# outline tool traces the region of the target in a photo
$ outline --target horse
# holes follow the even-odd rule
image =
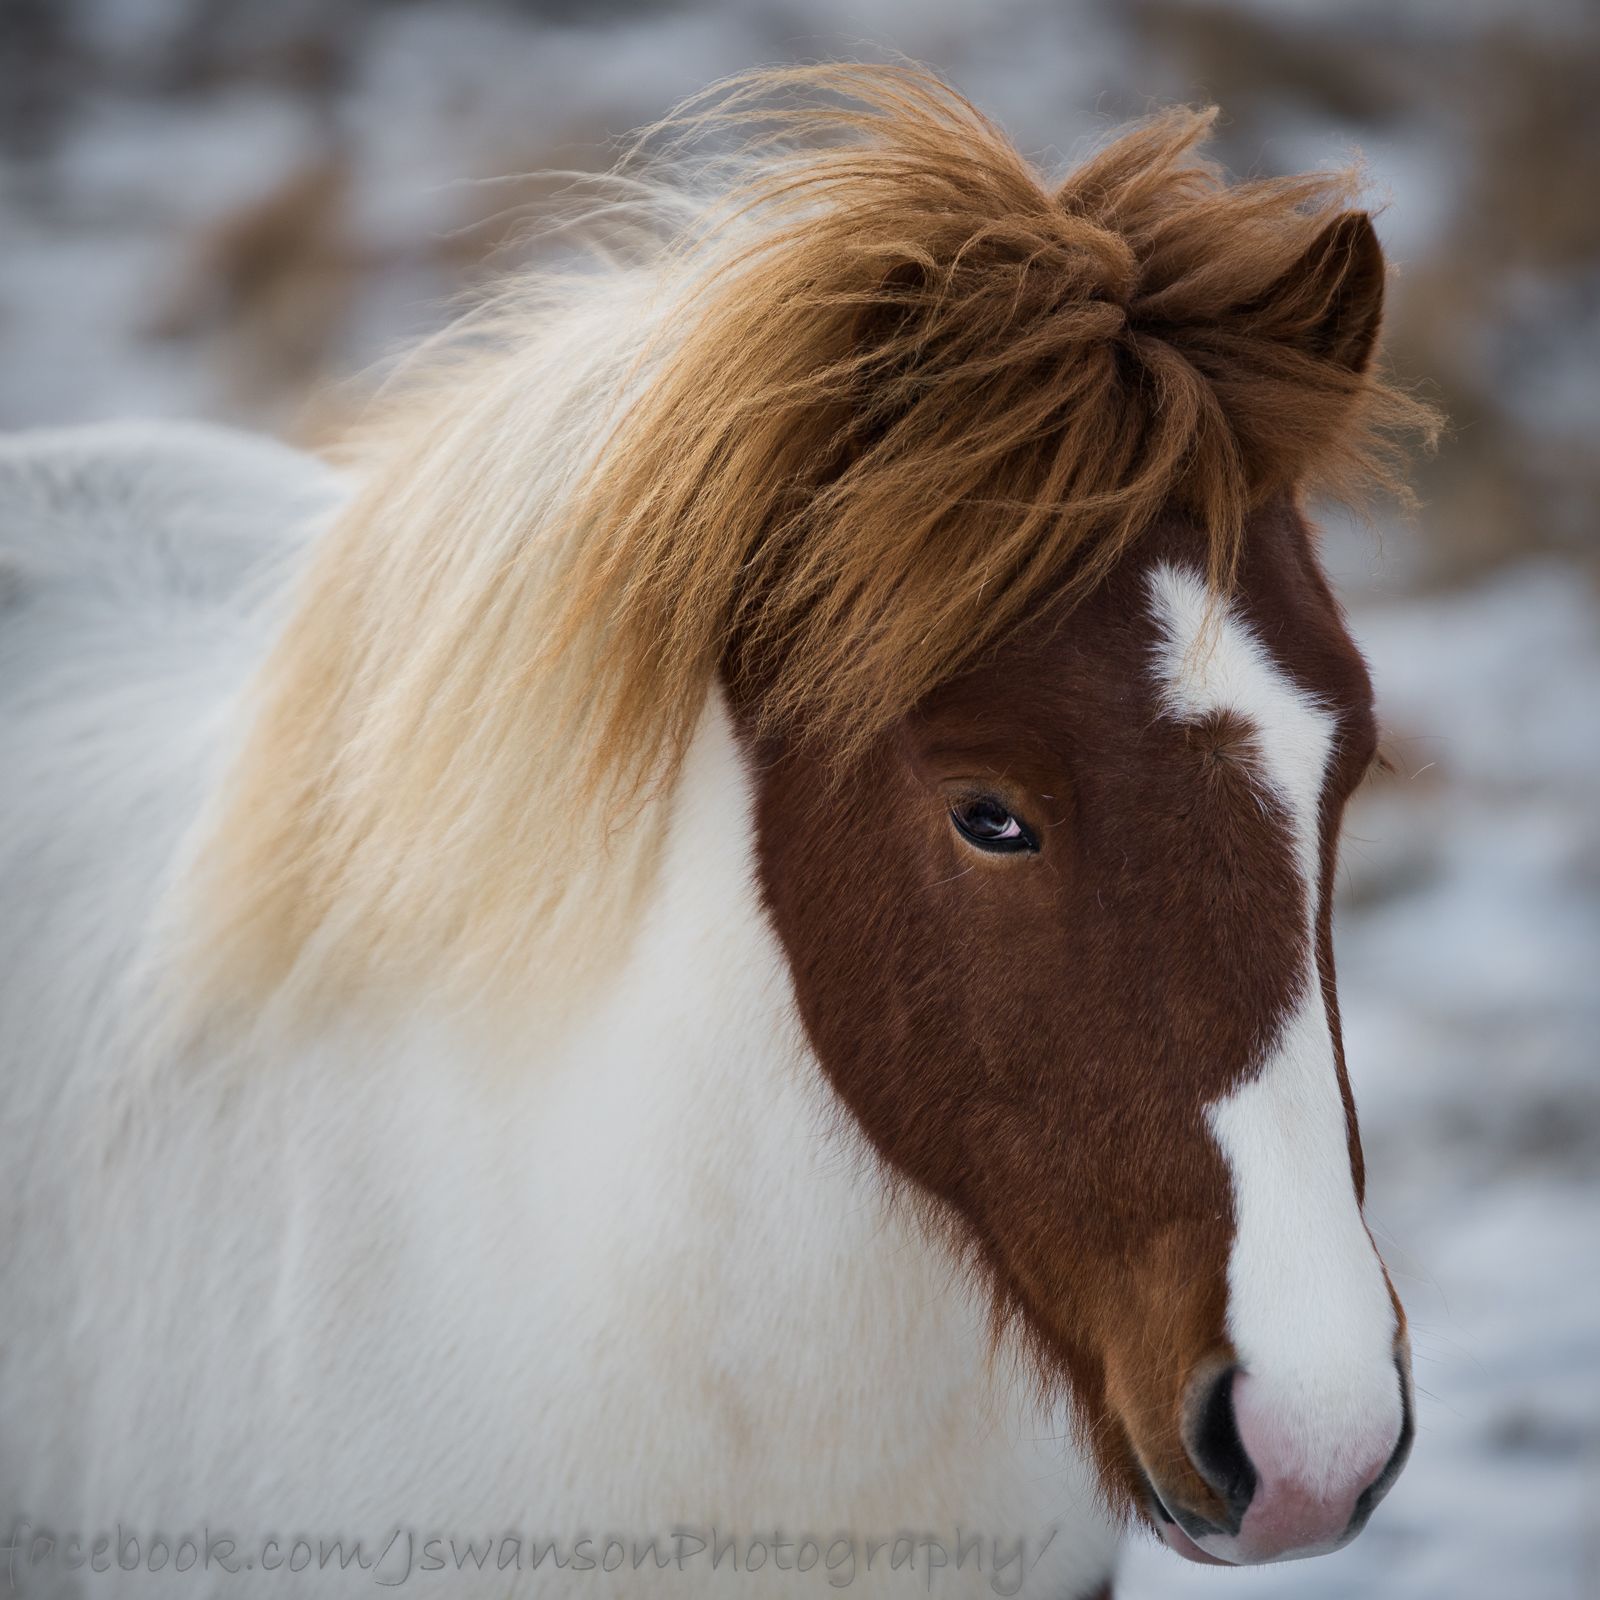
[[[1405,1316],[1363,1217],[1364,1171],[1336,998],[1330,908],[1342,811],[1376,752],[1373,687],[1319,561],[1309,497],[1394,484],[1423,409],[1375,365],[1387,267],[1351,172],[1232,181],[1201,153],[1213,112],[1164,111],[1049,177],[943,80],[914,67],[831,65],[736,78],[657,128],[585,202],[597,252],[512,276],[392,374],[337,461],[201,423],[123,423],[20,433],[2,445],[5,1017],[0,1499],[8,1577],[26,1593],[170,1592],[190,1570],[224,1593],[341,1593],[376,1581],[460,1594],[908,1591],[1108,1596],[1130,1527],[1201,1563],[1248,1564],[1333,1551],[1358,1533],[1408,1457],[1414,1408]]]

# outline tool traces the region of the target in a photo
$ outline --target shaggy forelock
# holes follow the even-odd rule
[[[1352,199],[1352,172],[1232,184],[1196,154],[1216,112],[1172,111],[1126,133],[1059,182],[1031,166],[993,123],[941,82],[916,70],[833,66],[738,79],[676,119],[690,137],[731,128],[745,137],[744,156],[719,165],[733,180],[674,246],[678,262],[709,260],[668,318],[662,367],[616,428],[578,505],[594,534],[594,559],[564,612],[563,645],[598,623],[612,640],[610,749],[621,755],[691,723],[709,673],[749,668],[754,712],[768,726],[803,720],[844,757],[976,656],[1052,592],[1090,589],[1165,506],[1194,514],[1213,581],[1227,585],[1248,509],[1295,481],[1358,492],[1366,481],[1394,482],[1393,430],[1427,420],[1422,409],[1369,373],[1329,358],[1307,339],[1329,309],[1318,282],[1285,282]]]
[[[837,66],[753,74],[692,103],[668,128],[664,173],[604,180],[599,208],[629,254],[592,272],[521,279],[424,356],[367,428],[364,487],[322,545],[293,620],[257,684],[253,726],[188,885],[187,935],[210,994],[237,1008],[291,980],[320,995],[372,978],[472,995],[540,973],[559,989],[576,951],[598,951],[635,904],[659,838],[660,817],[609,833],[616,797],[668,791],[675,766],[719,676],[756,732],[801,729],[842,761],[1039,608],[1090,591],[1164,507],[1190,514],[1203,566],[1225,588],[1250,508],[1286,486],[1393,480],[1392,432],[1431,418],[1359,360],[1318,346],[1340,276],[1301,270],[1308,252],[1349,249],[1350,173],[1230,184],[1196,154],[1213,114],[1176,110],[1124,133],[1060,182],[1046,177],[956,92],[917,69]]]

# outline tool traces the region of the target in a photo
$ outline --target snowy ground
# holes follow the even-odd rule
[[[1411,1466],[1362,1539],[1338,1557],[1241,1574],[1187,1567],[1152,1544],[1130,1554],[1120,1598],[1385,1596],[1385,1600],[1587,1600],[1600,1595],[1600,835],[1600,615],[1589,557],[1527,552],[1433,593],[1418,584],[1444,534],[1424,513],[1415,531],[1393,530],[1384,559],[1361,536],[1339,534],[1329,556],[1373,665],[1398,776],[1374,785],[1350,819],[1339,940],[1346,1041],[1366,1134],[1370,1214],[1411,1312],[1420,1388],[1419,1438]],[[211,4],[181,0],[15,0],[41,31],[36,78],[76,70],[46,133],[0,141],[0,427],[138,413],[212,415],[314,433],[304,402],[320,374],[349,372],[397,337],[430,325],[469,271],[472,233],[508,198],[454,180],[594,158],[596,146],[718,74],[762,60],[849,52],[858,33],[944,65],[1029,139],[1064,146],[1150,95],[1196,92],[1150,66],[1106,5],[994,0],[980,21],[958,0],[814,0],[653,8],[608,0],[604,27],[586,25],[583,6]],[[1428,120],[1371,131],[1366,148],[1395,202],[1382,224],[1390,246],[1409,259],[1427,251],[1461,175],[1439,163],[1455,131]],[[265,276],[236,261],[240,216],[273,203],[296,247]],[[1283,115],[1272,157],[1321,161],[1340,146],[1335,118]],[[1441,42],[1514,11],[1548,18],[1570,7],[1478,3],[1423,8]],[[347,64],[331,90],[294,87],[269,63],[317,40]],[[214,63],[176,83],[165,65],[191,49],[204,10],[236,29]],[[1561,416],[1593,415],[1600,383],[1586,362],[1565,378]],[[1366,3],[1347,7],[1352,37],[1389,13]],[[1302,16],[1305,5],[1249,0],[1234,11]]]

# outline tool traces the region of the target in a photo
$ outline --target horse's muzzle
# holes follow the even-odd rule
[[[1374,1427],[1353,1451],[1347,1444],[1341,1468],[1317,1478],[1303,1469],[1283,1428],[1266,1408],[1250,1375],[1235,1367],[1202,1379],[1186,1408],[1182,1439],[1191,1463],[1224,1508],[1223,1520],[1188,1509],[1154,1485],[1152,1512],[1167,1543],[1185,1558],[1203,1563],[1252,1564],[1302,1558],[1337,1550],[1358,1534],[1405,1464],[1415,1434],[1409,1364],[1403,1351],[1395,1361],[1400,1401],[1398,1422]]]

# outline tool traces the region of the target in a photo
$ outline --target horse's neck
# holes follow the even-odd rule
[[[882,1227],[879,1181],[839,1127],[829,1093],[795,1015],[787,963],[758,901],[748,779],[719,695],[712,696],[661,817],[642,821],[661,830],[660,855],[631,932],[622,939],[606,980],[586,992],[583,1015],[561,1028],[550,1051],[535,1048],[523,1069],[536,1094],[633,1151],[623,1175],[663,1230],[679,1224],[688,1231],[672,1245],[691,1255],[759,1244],[768,1259],[748,1266],[777,1278],[812,1272],[837,1281],[847,1233],[869,1212]]]

